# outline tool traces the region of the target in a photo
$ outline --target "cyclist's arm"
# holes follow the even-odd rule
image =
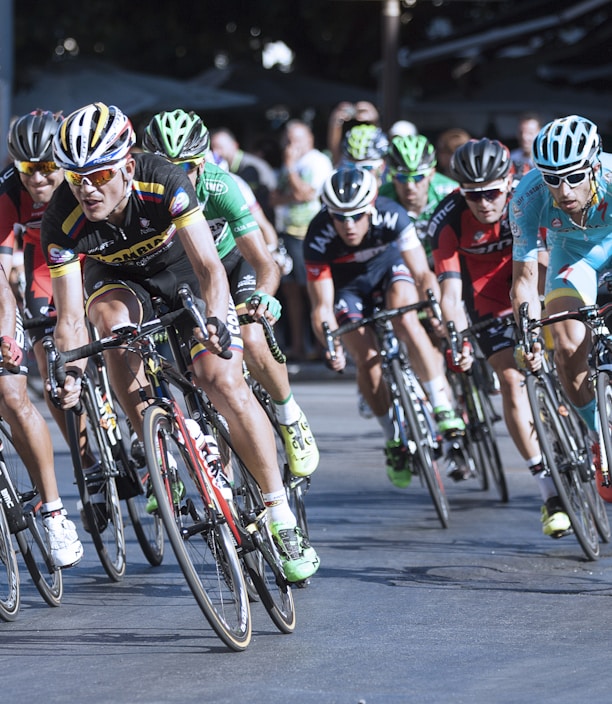
[[[417,246],[402,251],[402,256],[413,277],[421,299],[427,299],[427,290],[431,289],[438,300],[440,296],[440,291],[436,276],[431,270],[428,264],[426,253],[420,241]]]
[[[537,319],[541,317],[541,305],[538,290],[538,264],[537,260],[517,261],[513,261],[513,279],[511,291],[511,300],[516,321],[519,320],[518,313],[520,305],[524,302],[528,302],[529,317],[533,319]]]
[[[460,278],[445,278],[440,284],[441,293],[440,304],[442,311],[443,317],[446,322],[453,321],[458,332],[464,330],[468,327],[468,323],[462,299],[462,282]]]
[[[327,324],[332,331],[338,327],[334,312],[334,286],[332,278],[328,276],[314,280],[310,279],[307,282],[307,289],[311,304],[311,323],[314,334],[326,351],[327,349],[327,343],[323,330],[323,322]],[[340,372],[346,367],[346,359],[339,338],[334,341],[335,347],[335,359],[331,359],[329,351],[326,352],[326,364],[334,371]]]
[[[269,251],[266,245],[262,234],[260,230],[255,230],[236,239],[236,244],[240,252],[244,258],[253,268],[256,274],[256,289],[274,296],[280,284],[280,271]]]

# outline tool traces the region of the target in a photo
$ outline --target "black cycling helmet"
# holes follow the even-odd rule
[[[14,121],[10,128],[8,136],[8,150],[12,159],[16,161],[39,162],[53,162],[53,139],[62,121],[61,113],[56,114],[38,109],[21,117]]]
[[[210,134],[200,117],[193,112],[188,113],[181,109],[170,112],[160,112],[154,116],[144,130],[142,146],[145,151],[154,153],[169,159],[189,159],[203,156],[208,152],[210,145]]]
[[[358,167],[345,167],[334,171],[324,184],[321,199],[331,212],[341,212],[347,215],[358,214],[367,211],[377,196],[378,188],[374,175],[368,170]]]
[[[449,168],[452,177],[460,183],[483,183],[495,181],[507,177],[512,164],[509,149],[499,141],[484,138],[479,140],[472,139],[458,147],[451,158]]]
[[[392,139],[391,144],[386,159],[387,163],[390,168],[411,173],[424,173],[435,167],[437,163],[434,147],[424,135],[413,135],[411,136],[398,136]]]

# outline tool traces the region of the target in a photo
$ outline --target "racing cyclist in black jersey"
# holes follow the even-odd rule
[[[315,551],[301,535],[288,503],[277,462],[272,428],[243,377],[241,341],[226,276],[192,185],[184,170],[155,155],[130,153],[135,140],[131,122],[119,108],[95,102],[68,115],[53,143],[55,161],[64,168],[66,181],[58,189],[42,220],[42,246],[51,272],[54,299],[57,310],[56,343],[61,351],[88,343],[85,312],[102,337],[110,334],[113,326],[144,321],[153,315],[151,296],[159,296],[172,310],[181,307],[177,286],[186,282],[206,302],[208,340],[198,328],[183,331],[184,340],[193,339],[191,350],[195,378],[227,420],[236,447],[262,489],[273,534],[279,544],[284,572],[289,581],[303,581],[316,572],[319,562]],[[141,360],[118,349],[106,353],[112,385],[135,430],[141,436],[143,403],[138,390],[146,384]],[[60,396],[64,409],[78,403],[84,359],[67,367],[68,378]],[[87,299],[85,306],[78,255],[85,254],[84,282]],[[231,345],[234,353],[228,361],[217,356]]]
[[[198,115],[179,110],[160,112],[152,118],[144,129],[143,150],[157,154],[180,166],[189,176],[212,232],[218,252],[228,277],[232,297],[239,315],[246,312],[257,321],[264,315],[273,325],[280,317],[282,305],[274,296],[280,281],[280,272],[265,243],[262,232],[254,219],[234,177],[208,159],[210,144],[209,131]],[[274,359],[267,344],[262,326],[256,322],[241,325],[241,334],[244,341],[244,355],[249,371],[271,395],[281,428],[290,469],[297,476],[310,476],[318,466],[319,452],[305,415],[295,400],[291,389],[287,367]],[[256,297],[260,302],[257,309],[250,303]]]

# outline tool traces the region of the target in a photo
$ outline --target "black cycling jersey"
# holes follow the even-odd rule
[[[116,226],[107,221],[93,223],[87,219],[67,183],[60,184],[42,220],[41,244],[53,277],[62,275],[64,269],[74,264],[80,254],[84,254],[102,263],[145,277],[156,273],[186,256],[182,243],[175,235],[177,229],[203,217],[194,190],[186,173],[163,158],[149,154],[135,154],[135,171],[122,225]]]

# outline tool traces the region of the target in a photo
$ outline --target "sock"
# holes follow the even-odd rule
[[[422,382],[422,386],[426,392],[430,402],[433,408],[442,407],[446,409],[450,409],[451,405],[446,392],[444,377],[440,376],[428,381]]]
[[[393,414],[389,411],[382,416],[374,416],[381,427],[386,441],[394,440],[398,439],[397,437],[396,426],[393,415]]]
[[[55,500],[47,503],[43,503],[41,507],[41,513],[43,516],[50,515],[59,514],[63,509],[63,503],[60,497]]]
[[[576,410],[585,422],[589,430],[596,431],[598,430],[597,407],[596,398],[593,398],[589,403],[581,407],[575,406]]]
[[[264,503],[267,509],[270,522],[278,522],[292,526],[297,525],[297,521],[290,508],[288,503],[286,494],[284,488],[278,491],[263,494]]]
[[[279,423],[283,425],[290,425],[298,421],[300,417],[301,410],[294,398],[292,392],[284,401],[273,401]]]
[[[541,455],[540,457],[540,462],[533,465],[528,464],[528,466],[533,475],[536,480],[541,496],[544,502],[551,497],[559,495],[558,493],[551,476],[544,474],[541,464]]]

